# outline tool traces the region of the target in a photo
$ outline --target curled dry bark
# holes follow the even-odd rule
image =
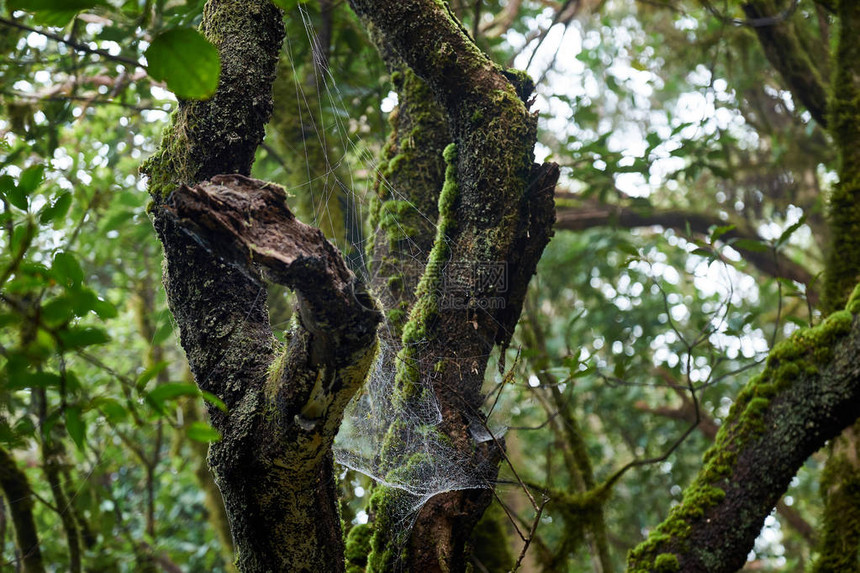
[[[194,186],[181,185],[155,213],[168,261],[190,269],[213,263],[223,278],[208,277],[201,286],[167,276],[167,289],[198,384],[228,402],[228,413],[212,412],[213,423],[224,437],[210,449],[210,462],[223,495],[239,557],[237,566],[246,571],[281,570],[336,571],[342,568],[342,548],[331,449],[346,404],[363,383],[375,352],[378,311],[336,250],[318,230],[297,221],[285,204],[286,194],[280,187],[238,175],[223,175]],[[248,299],[264,297],[257,270],[270,279],[296,290],[299,295],[299,318],[286,348],[281,350],[273,340],[266,316],[255,307],[230,308],[231,295],[220,290],[244,280]],[[174,249],[176,241],[184,241],[183,248]],[[181,310],[175,307],[177,300],[185,302]]]

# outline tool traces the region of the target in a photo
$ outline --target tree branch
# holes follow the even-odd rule
[[[661,370],[660,375],[666,378],[671,387],[681,399],[682,405],[678,407],[649,407],[645,402],[639,402],[634,405],[638,410],[670,419],[682,421],[688,423],[694,423],[698,417],[698,428],[702,435],[710,442],[714,442],[721,426],[706,412],[700,410],[697,415],[696,406],[689,396],[686,388],[676,383],[666,371]],[[817,535],[811,524],[793,507],[786,505],[784,500],[780,499],[776,506],[777,513],[813,547],[817,541]]]
[[[846,311],[835,312],[820,326],[801,330],[772,349],[764,373],[749,382],[739,396],[717,436],[715,445],[705,454],[705,464],[692,485],[686,489],[682,503],[671,510],[668,518],[651,533],[650,537],[631,552],[628,558],[629,571],[642,571],[671,566],[680,571],[705,570],[715,573],[735,571],[742,566],[766,517],[786,490],[793,476],[808,457],[857,418],[856,404],[860,398],[860,366],[855,359],[860,349],[860,322],[853,313],[860,312],[860,289],[856,289]]]
[[[533,167],[533,150],[536,137],[536,117],[526,109],[534,84],[524,73],[501,69],[479,50],[445,4],[431,0],[351,0],[352,7],[419,78],[425,82],[448,120],[454,144],[445,149],[447,166],[444,186],[439,198],[439,216],[434,244],[403,334],[396,385],[404,389],[420,387],[433,390],[443,416],[439,428],[453,447],[491,480],[495,476],[499,455],[494,442],[476,443],[469,430],[482,405],[481,388],[489,354],[496,342],[504,346],[521,308],[521,292],[532,275],[539,256],[550,235],[553,217],[552,192],[558,172],[554,166]],[[399,563],[401,553],[376,536],[369,562],[375,570],[402,569],[431,572],[465,568],[464,556],[470,532],[492,497],[484,490],[465,490],[441,494],[431,499],[418,515],[405,563]],[[509,284],[503,286],[488,277],[504,268]],[[468,283],[456,293],[444,286],[461,284]]]
[[[818,123],[826,128],[828,121],[828,77],[826,59],[822,61],[818,56],[827,56],[826,45],[820,54],[810,54],[805,47],[810,44],[797,36],[802,32],[789,20],[782,22],[777,20],[766,25],[755,26],[754,28],[767,58],[784,79],[794,98],[803,104]],[[762,21],[779,13],[773,0],[750,0],[742,6],[749,20]]]
[[[111,61],[118,62],[128,67],[135,68],[146,68],[141,63],[133,59],[121,56],[111,54],[105,50],[92,48],[85,44],[74,41],[48,31],[34,28],[10,19],[0,17],[0,25],[35,33],[57,42],[67,45],[77,51],[99,56]]]
[[[16,461],[8,451],[0,446],[0,485],[6,497],[14,526],[16,546],[20,552],[24,573],[43,573],[45,569],[42,559],[37,531],[33,514],[32,492],[26,475],[17,465]]]
[[[181,101],[157,153],[143,165],[153,202],[150,211],[165,252],[165,288],[197,385],[219,396],[229,408],[226,413],[210,407],[211,422],[223,438],[210,447],[209,462],[221,490],[242,571],[343,571],[343,545],[331,445],[349,399],[363,383],[376,352],[375,328],[380,315],[335,248],[325,240],[321,232],[297,221],[286,205],[282,188],[246,177],[272,111],[272,88],[284,29],[281,12],[268,0],[208,0],[200,30],[219,49],[222,71],[218,90],[211,100],[190,102]],[[277,347],[267,313],[263,275],[298,291],[299,313],[286,348]]]
[[[613,205],[592,201],[581,201],[577,196],[570,194],[557,194],[557,199],[576,199],[580,203],[575,206],[563,205],[558,207],[555,229],[561,230],[579,231],[597,227],[610,226],[626,229],[644,227],[659,226],[686,233],[688,229],[696,234],[708,235],[712,227],[728,224],[718,217],[685,210],[644,211],[621,205]],[[819,293],[811,286],[814,280],[810,272],[781,253],[770,251],[756,251],[732,244],[732,248],[739,252],[743,258],[762,272],[770,276],[788,279],[806,285],[808,298],[813,304],[817,303]],[[754,231],[740,226],[728,231],[719,238],[724,242],[734,239],[745,239],[764,242]]]

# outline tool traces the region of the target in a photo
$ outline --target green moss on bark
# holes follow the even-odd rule
[[[457,153],[455,144],[451,144],[442,152],[446,163],[445,181],[438,202],[439,219],[434,245],[431,251],[426,269],[415,292],[416,301],[411,310],[408,321],[403,327],[401,341],[402,347],[396,358],[396,369],[393,402],[400,407],[408,408],[411,401],[420,400],[428,389],[421,381],[422,374],[418,363],[418,346],[428,340],[432,322],[438,318],[438,295],[441,290],[444,269],[450,255],[448,239],[456,226],[454,215],[458,199],[457,168]],[[371,571],[388,571],[396,553],[397,541],[391,537],[392,531],[383,523],[374,523],[374,531],[371,554],[369,561]],[[381,457],[396,472],[408,472],[410,466],[421,463],[422,459],[399,460],[391,454],[398,451],[395,442],[400,434],[396,421],[389,430]],[[371,500],[377,519],[387,519],[393,512],[391,504],[397,502],[397,493],[391,488],[378,486]]]
[[[860,467],[858,467],[858,432],[860,424],[855,424],[853,429],[847,431],[832,443],[830,454],[821,479],[822,495],[825,507],[819,555],[812,570],[815,573],[846,573],[860,570]]]
[[[860,27],[860,5],[853,1],[841,0],[838,9],[839,20],[830,106],[830,129],[837,147],[837,153],[839,182],[835,185],[830,196],[829,209],[831,241],[825,273],[824,302],[827,311],[842,307],[860,277],[860,45],[855,38]]]
[[[280,45],[283,35],[280,11],[267,1],[221,0],[206,3],[201,31],[219,51],[222,71],[217,92],[211,99],[204,101],[181,101],[163,135],[160,149],[142,165],[141,172],[149,176],[149,192],[156,204],[161,204],[178,185],[196,183],[222,173],[249,174],[256,149],[264,136],[264,125],[272,110],[272,87],[278,50],[270,47]]]
[[[367,565],[369,552],[371,548],[372,530],[371,526],[367,524],[357,524],[351,528],[345,542],[345,551],[346,569],[347,573],[363,573]]]

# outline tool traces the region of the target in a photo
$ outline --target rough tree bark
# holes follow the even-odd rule
[[[837,148],[839,181],[830,199],[831,242],[825,275],[824,293],[825,310],[832,310],[843,303],[854,284],[860,281],[860,174],[860,47],[855,38],[860,25],[860,6],[855,2],[840,0],[837,10],[838,21],[837,42],[834,58],[833,92],[830,102],[830,129]],[[856,571],[860,566],[860,454],[859,422],[832,442],[821,484],[825,505],[822,528],[822,542],[814,571],[822,573],[826,571]]]
[[[823,126],[827,126],[828,90],[827,82],[828,74],[827,67],[828,63],[827,42],[807,37],[803,29],[795,24],[791,18],[781,19],[794,13],[788,0],[749,0],[742,5],[744,11],[751,22],[768,60],[780,74],[795,96],[806,108],[817,122]]]
[[[228,412],[210,408],[211,421],[223,438],[210,448],[209,462],[222,492],[238,554],[237,565],[243,571],[343,571],[344,560],[331,447],[346,405],[364,381],[376,350],[376,327],[382,317],[373,300],[321,232],[297,221],[286,205],[282,188],[246,177],[272,109],[271,92],[283,31],[280,12],[266,0],[209,0],[201,28],[222,56],[222,75],[216,96],[205,102],[181,102],[158,152],[141,169],[150,177],[151,215],[165,252],[164,285],[196,382],[225,401]],[[419,338],[428,344],[401,355],[400,389],[420,381],[434,388],[443,412],[442,430],[453,445],[492,475],[499,456],[487,443],[476,445],[469,428],[480,417],[481,385],[490,350],[509,341],[528,285],[554,221],[552,194],[558,167],[532,164],[537,118],[526,109],[532,82],[525,76],[498,68],[477,49],[443,4],[428,0],[398,1],[355,2],[354,9],[382,36],[415,80],[425,82],[450,130],[444,188],[438,190],[438,223],[429,227],[432,262],[421,277],[402,336],[405,347]],[[377,571],[399,566],[418,571],[462,571],[466,569],[469,535],[491,497],[486,489],[446,493],[431,500],[419,515],[408,551],[393,555],[387,542],[394,535],[379,522],[370,561]],[[443,308],[435,298],[450,262],[507,264],[508,290],[498,294],[492,282],[471,291],[459,308]],[[266,314],[263,277],[296,290],[300,306],[286,348],[278,348]],[[505,298],[503,307],[483,310],[477,302],[496,294]],[[429,374],[416,366],[420,364],[438,364]]]
[[[849,309],[835,313],[817,327],[800,331],[773,349],[764,372],[749,383],[739,396],[717,436],[715,445],[705,454],[705,464],[693,484],[688,487],[681,504],[672,509],[667,519],[651,533],[649,539],[631,552],[627,563],[630,571],[691,571],[730,572],[741,568],[765,519],[787,488],[792,478],[807,458],[857,418],[856,404],[860,398],[860,366],[855,359],[860,348],[860,322],[855,318],[860,306],[859,291],[849,303]]]

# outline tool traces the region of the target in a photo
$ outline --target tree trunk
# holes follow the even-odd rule
[[[379,311],[322,233],[295,220],[279,187],[245,177],[271,111],[271,88],[283,29],[277,11],[266,2],[212,1],[207,4],[201,29],[220,51],[223,69],[218,92],[209,102],[182,102],[159,152],[142,169],[149,175],[153,222],[165,249],[165,287],[197,384],[226,402],[228,413],[209,408],[213,424],[223,437],[210,450],[209,461],[224,497],[241,570],[341,571],[344,565],[331,447],[348,401],[363,383],[375,353]],[[444,186],[431,175],[425,187],[438,189],[439,219],[434,238],[424,229],[430,256],[414,295],[382,294],[392,304],[415,301],[403,327],[396,390],[408,404],[419,387],[433,390],[443,417],[437,431],[491,483],[499,459],[498,442],[477,441],[472,435],[483,420],[481,386],[489,354],[496,343],[505,348],[517,321],[528,282],[551,232],[554,219],[552,194],[558,167],[532,165],[537,119],[525,107],[532,88],[529,78],[497,67],[479,51],[444,7],[428,0],[404,3],[355,4],[355,8],[402,58],[403,72],[425,83],[440,106],[436,121],[451,126]],[[417,571],[464,571],[470,533],[492,496],[486,487],[441,493],[421,508],[407,551],[392,551],[398,523],[375,522],[371,568],[405,567]],[[277,348],[266,315],[263,276],[298,291],[299,313],[286,348]],[[506,268],[505,286],[484,277],[451,302],[442,286],[458,279],[456,269],[485,273],[490,266]],[[486,309],[482,302],[492,299],[502,303]],[[432,205],[436,191],[421,198]],[[384,515],[386,501],[379,502],[378,514]],[[406,170],[418,157],[400,163]],[[392,458],[392,467],[406,461]]]
[[[19,553],[24,573],[41,573],[45,572],[37,531],[33,514],[33,494],[26,476],[9,452],[0,446],[0,485],[6,498],[15,532],[15,544]]]

